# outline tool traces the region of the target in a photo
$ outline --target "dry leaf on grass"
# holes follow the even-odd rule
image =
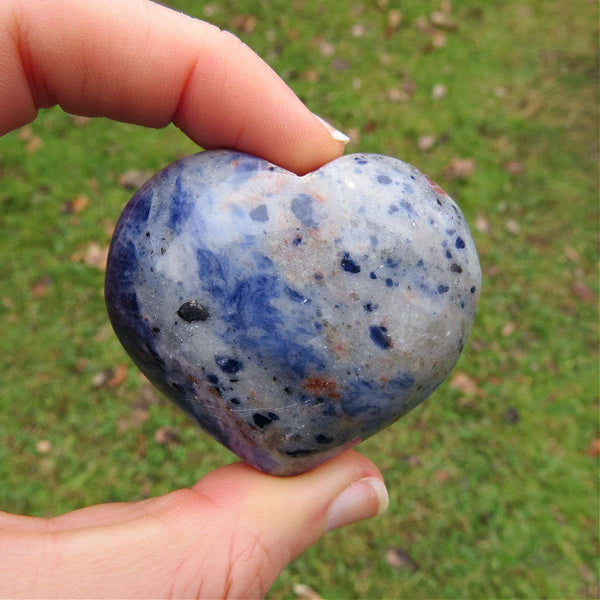
[[[250,34],[253,32],[257,24],[257,18],[252,15],[238,15],[233,18],[232,22],[233,26],[238,32]]]
[[[481,213],[479,213],[476,218],[475,223],[475,228],[481,233],[487,234],[489,231],[489,223],[486,217]]]
[[[505,227],[508,232],[513,234],[515,235],[519,233],[520,231],[520,226],[514,219],[510,219],[505,223]]]
[[[600,438],[596,438],[592,440],[592,441],[585,451],[586,454],[593,457],[600,456]]]
[[[449,384],[451,388],[456,389],[460,391],[467,396],[471,397],[476,396],[481,397],[486,394],[479,387],[476,381],[463,372],[456,372],[453,376]]]
[[[37,452],[44,455],[49,453],[51,452],[53,448],[52,443],[48,440],[41,440],[37,442],[36,447]]]
[[[41,138],[37,136],[34,136],[33,138],[28,141],[25,148],[28,153],[33,153],[37,151],[43,144],[43,142]]]
[[[418,148],[421,152],[425,152],[433,148],[437,140],[436,135],[423,135],[419,137],[418,144]]]
[[[440,83],[434,85],[432,89],[432,97],[437,100],[443,98],[447,93],[447,89],[445,85]]]
[[[154,438],[155,442],[160,445],[166,445],[174,442],[179,439],[179,434],[173,429],[165,426],[157,429],[155,433]]]
[[[135,190],[141,187],[152,175],[152,171],[133,170],[129,170],[119,176],[118,180],[118,184],[123,188],[128,189]]]
[[[459,178],[466,179],[472,176],[475,170],[475,161],[471,158],[465,158],[453,157],[449,165],[444,170],[444,175],[447,179],[451,180]]]
[[[565,246],[563,250],[567,258],[573,262],[578,262],[580,259],[580,255],[575,249],[570,246]]]
[[[314,590],[307,585],[299,583],[293,585],[293,590],[296,596],[300,600],[323,600],[321,596]]]
[[[71,256],[71,259],[76,262],[82,262],[88,266],[96,268],[102,271],[106,270],[106,263],[108,255],[109,246],[107,245],[102,247],[95,242],[91,242],[88,246],[85,251],[78,251]]]
[[[149,418],[150,414],[146,408],[136,407],[134,406],[128,416],[119,418],[117,427],[119,432],[122,432],[130,429],[134,429],[138,428]]]
[[[508,173],[513,174],[518,174],[522,172],[523,168],[523,164],[517,161],[509,161],[504,164],[504,168]]]
[[[50,276],[46,275],[41,278],[34,283],[31,289],[32,294],[35,298],[39,298],[45,295],[50,287],[54,281]]]
[[[431,36],[431,44],[433,48],[438,49],[446,46],[447,42],[447,34],[442,31],[434,31]]]
[[[313,42],[316,47],[324,56],[331,57],[335,52],[335,47],[330,43],[322,36],[316,36],[313,40]]]
[[[511,321],[509,321],[502,326],[501,331],[501,335],[505,337],[507,337],[514,333],[516,329],[516,323]]]
[[[108,388],[114,388],[120,385],[125,381],[127,373],[128,367],[126,364],[120,364],[114,369],[113,376],[108,380],[106,384]]]
[[[595,295],[592,289],[584,283],[580,281],[576,281],[572,283],[571,288],[572,292],[580,299],[587,303],[593,304],[595,301]]]
[[[385,557],[387,564],[396,569],[407,568],[413,572],[418,570],[418,565],[405,550],[398,548],[391,548],[386,551]]]
[[[361,24],[355,24],[352,28],[351,32],[354,37],[362,37],[364,34],[366,30],[365,26]]]

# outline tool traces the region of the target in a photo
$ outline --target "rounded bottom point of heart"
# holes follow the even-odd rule
[[[150,179],[128,202],[115,229],[108,260],[105,291],[109,315],[117,336],[135,363],[150,380],[212,436],[255,467],[275,475],[294,475],[312,468],[384,428],[419,404],[440,385],[457,361],[473,322],[482,277],[475,247],[461,210],[439,186],[405,162],[383,155],[357,154],[344,156],[301,178],[256,156],[223,150],[200,153],[174,162]]]

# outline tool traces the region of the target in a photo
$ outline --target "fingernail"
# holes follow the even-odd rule
[[[330,508],[327,527],[328,531],[368,518],[382,514],[387,510],[389,503],[389,497],[385,485],[381,479],[374,477],[368,477],[360,480],[348,487],[335,499]]]
[[[346,144],[350,142],[350,138],[342,132],[336,129],[326,121],[319,116],[313,113],[318,120],[327,130],[331,136],[334,140],[342,142]]]

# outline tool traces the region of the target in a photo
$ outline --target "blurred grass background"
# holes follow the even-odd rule
[[[351,151],[386,153],[414,164],[440,183],[459,202],[470,223],[479,250],[484,276],[482,299],[470,341],[451,378],[425,404],[360,448],[381,467],[390,490],[391,506],[387,516],[330,534],[283,572],[269,597],[294,598],[293,584],[307,584],[325,598],[598,598],[598,300],[598,6],[589,0],[453,0],[374,1],[306,0],[172,0],[169,5],[235,32],[274,67],[310,108],[352,136]],[[0,508],[30,515],[52,515],[98,502],[139,499],[193,484],[200,476],[233,458],[143,382],[111,331],[104,306],[102,264],[113,225],[136,184],[149,172],[198,149],[173,127],[158,132],[98,119],[74,118],[56,109],[43,111],[35,123],[0,140],[0,252],[3,260],[0,275]]]

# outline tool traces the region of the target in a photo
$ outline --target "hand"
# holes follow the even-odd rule
[[[344,135],[321,123],[263,61],[231,34],[144,0],[1,0],[0,11],[0,135],[34,120],[38,109],[58,104],[73,114],[106,117],[158,128],[172,121],[204,148],[229,147],[253,153],[300,174],[313,170],[343,153]],[[289,478],[270,477],[241,462],[212,471],[193,487],[141,502],[98,505],[47,520],[0,513],[0,597],[244,597],[263,597],[284,566],[327,531],[385,511],[388,499],[380,473],[371,462],[352,450],[306,474]]]

